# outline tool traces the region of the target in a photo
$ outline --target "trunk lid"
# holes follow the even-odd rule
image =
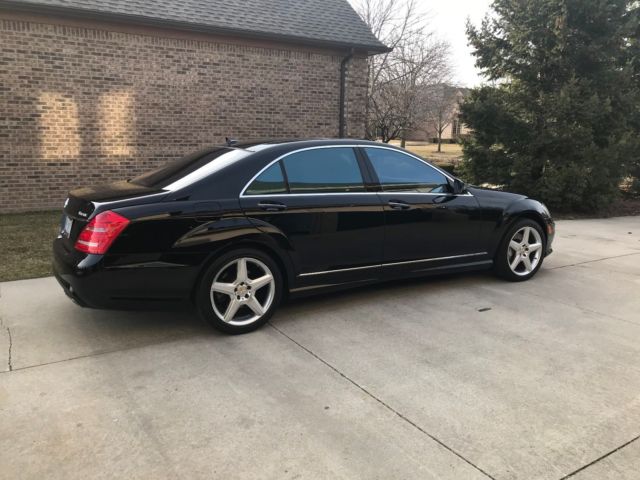
[[[96,210],[101,211],[126,206],[132,203],[141,203],[144,196],[163,193],[162,189],[143,186],[125,181],[121,181],[108,184],[76,189],[69,192],[69,196],[65,202],[60,228],[61,235],[67,248],[72,248],[78,236]],[[149,202],[159,201],[163,196],[155,195],[149,198]]]

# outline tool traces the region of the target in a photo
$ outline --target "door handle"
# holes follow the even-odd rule
[[[281,211],[286,210],[287,206],[285,204],[277,202],[259,202],[258,205],[259,208],[266,211]]]
[[[411,206],[408,204],[404,202],[394,200],[390,200],[389,199],[388,204],[392,209],[401,210],[409,209]]]

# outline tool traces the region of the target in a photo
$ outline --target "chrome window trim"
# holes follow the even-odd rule
[[[299,277],[313,276],[327,274],[368,269],[402,265],[447,260],[477,256],[486,255],[489,253],[485,251],[485,252],[474,253],[458,255],[432,258],[415,260],[396,262],[376,264],[372,265],[340,269],[305,273],[296,275]]]
[[[415,192],[408,192],[404,191],[398,192],[391,191],[383,192],[375,192],[371,191],[369,192],[344,192],[342,193],[338,192],[316,193],[296,193],[292,194],[288,193],[274,194],[269,194],[249,195],[241,196],[241,198],[285,197],[308,196],[333,196],[356,195],[361,195],[365,194],[372,195],[382,194],[395,195],[420,195],[443,196],[467,196],[471,197],[474,196],[470,193],[461,194],[445,193]]]
[[[453,177],[443,170],[431,164],[417,156],[403,150],[380,145],[344,144],[346,145],[323,145],[298,149],[284,154],[273,160],[255,174],[247,183],[241,191],[240,198],[272,197],[281,196],[316,196],[339,195],[357,195],[381,193],[394,194],[435,195],[440,196],[446,195],[449,196],[474,196],[468,192],[463,194],[443,193],[417,192],[389,192],[391,191],[371,192],[367,191],[361,192],[338,192],[316,193],[289,193],[275,194],[253,195],[244,195],[247,189],[263,172],[274,164],[292,154],[315,149],[344,148],[375,148],[389,150],[403,154],[413,158],[421,162],[445,176],[447,178],[453,181]]]

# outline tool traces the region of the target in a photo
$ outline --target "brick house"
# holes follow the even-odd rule
[[[363,136],[367,77],[367,56],[386,50],[345,0],[139,0],[1,0],[0,11],[0,212],[46,209],[60,206],[70,188],[130,177],[207,145],[219,143],[227,136],[237,138]]]

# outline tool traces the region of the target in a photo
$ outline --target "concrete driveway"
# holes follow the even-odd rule
[[[555,251],[531,283],[510,284],[483,273],[380,286],[300,301],[285,306],[263,330],[232,338],[214,333],[189,314],[105,312],[81,309],[68,301],[52,277],[0,284],[0,455],[1,479],[197,478],[456,479],[640,479],[640,216],[614,219],[558,222]]]

